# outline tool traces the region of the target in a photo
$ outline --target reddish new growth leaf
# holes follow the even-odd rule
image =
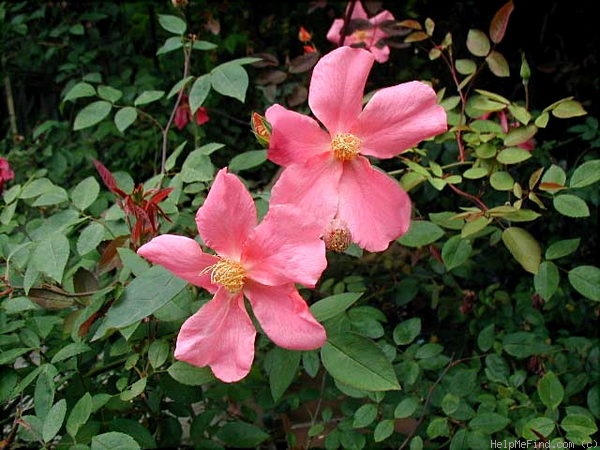
[[[497,11],[492,20],[490,24],[489,32],[491,41],[496,44],[500,42],[504,37],[508,23],[510,15],[514,9],[514,3],[510,0]]]
[[[139,247],[142,243],[156,235],[158,231],[158,217],[160,216],[170,222],[169,218],[160,207],[158,204],[168,197],[173,188],[166,188],[158,189],[154,188],[146,190],[142,184],[138,184],[129,195],[119,188],[113,175],[100,161],[92,160],[95,166],[107,188],[119,197],[117,204],[127,215],[126,219],[131,232],[131,241],[135,248]]]

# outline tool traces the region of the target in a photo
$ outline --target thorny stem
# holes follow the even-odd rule
[[[179,106],[184,94],[184,89],[182,88],[179,92],[174,106],[168,121],[162,132],[162,149],[161,170],[161,174],[165,175],[165,170],[168,148],[168,133],[174,120],[177,109]],[[183,45],[184,60],[183,79],[187,78],[189,74],[189,70],[192,45]]]
[[[340,37],[338,45],[340,47],[344,45],[344,40],[348,33],[347,32],[348,28],[357,0],[351,0],[348,6],[344,20],[343,26],[340,30]]]

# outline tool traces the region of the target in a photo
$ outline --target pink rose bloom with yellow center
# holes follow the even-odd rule
[[[437,103],[435,91],[425,83],[413,81],[381,89],[374,94],[363,109],[362,105],[363,93],[369,72],[374,62],[374,56],[364,49],[341,47],[324,56],[315,66],[310,83],[308,103],[316,119],[287,109],[276,104],[267,109],[266,117],[272,127],[267,158],[285,168],[271,191],[270,205],[293,204],[317,216],[324,230],[334,221],[344,227],[352,241],[368,251],[381,251],[386,249],[391,241],[399,237],[409,229],[411,214],[411,200],[396,180],[372,166],[367,157],[391,158],[427,139],[447,130],[446,113]]]
[[[389,58],[390,48],[386,45],[384,45],[382,40],[388,37],[388,34],[381,30],[380,25],[385,22],[396,20],[390,11],[384,10],[373,17],[369,18],[361,2],[357,1],[352,12],[351,20],[369,21],[370,27],[356,30],[348,35],[344,36],[342,45],[347,46],[361,46],[370,51],[374,56],[377,62],[382,63],[386,62]],[[327,34],[327,39],[337,45],[340,43],[341,36],[341,32],[344,26],[344,19],[335,19]]]
[[[321,347],[326,342],[326,332],[313,316],[306,303],[297,290],[295,282],[313,288],[326,266],[324,243],[319,239],[320,227],[306,220],[306,213],[287,206],[272,207],[259,225],[254,203],[250,194],[238,178],[223,168],[217,175],[203,206],[197,211],[196,222],[200,237],[216,254],[205,253],[196,240],[183,236],[166,234],[156,237],[139,249],[138,253],[153,263],[161,265],[177,276],[214,294],[213,298],[201,307],[198,312],[185,321],[178,335],[175,352],[176,358],[197,366],[210,366],[216,377],[226,382],[238,381],[249,373],[253,360],[256,330],[245,308],[244,298],[248,299],[255,317],[268,337],[277,345],[291,350],[309,350]]]

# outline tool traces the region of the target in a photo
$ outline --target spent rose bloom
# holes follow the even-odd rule
[[[5,182],[9,181],[14,179],[14,172],[11,167],[7,159],[0,157],[0,193],[3,190]]]
[[[188,97],[187,95],[183,95],[181,100],[175,112],[174,121],[175,126],[181,131],[192,119],[191,112]],[[202,125],[210,120],[206,107],[199,107],[196,112],[195,116],[195,120],[197,125]]]
[[[183,324],[177,339],[175,357],[197,366],[210,366],[215,376],[226,382],[238,381],[248,374],[253,360],[256,331],[244,305],[244,297],[248,298],[254,314],[267,336],[276,344],[287,349],[306,350],[318,348],[326,342],[325,330],[312,315],[306,303],[297,290],[295,282],[313,288],[326,266],[324,243],[319,239],[320,227],[305,220],[305,213],[289,206],[272,207],[258,226],[256,209],[250,194],[238,178],[223,168],[217,175],[203,206],[197,211],[196,222],[200,237],[217,255],[205,253],[195,240],[187,237],[167,234],[156,237],[139,249],[138,253],[153,263],[161,265],[177,276],[214,294],[213,298]]]
[[[356,2],[352,12],[351,21],[359,21],[364,22],[368,21],[369,25],[366,29],[361,27],[348,35],[344,36],[343,46],[361,46],[373,53],[377,62],[382,63],[386,62],[389,58],[390,48],[386,45],[382,45],[382,40],[388,37],[388,34],[383,31],[380,27],[382,23],[395,20],[391,12],[384,10],[373,17],[369,18],[361,2]],[[344,19],[335,19],[327,34],[327,39],[337,45],[340,43],[341,33],[344,26]],[[346,10],[350,7],[350,3]]]
[[[324,229],[333,219],[340,219],[350,232],[352,241],[368,251],[381,251],[386,249],[390,242],[406,232],[410,224],[411,202],[397,181],[373,167],[367,157],[391,158],[425,140],[447,130],[446,114],[443,108],[437,104],[435,91],[426,84],[415,81],[400,84],[377,91],[362,109],[363,92],[369,72],[374,62],[374,56],[366,50],[348,47],[341,47],[324,56],[313,69],[308,98],[310,109],[325,128],[312,118],[275,104],[266,111],[266,117],[272,127],[268,153],[269,159],[285,168],[271,191],[271,205],[294,204],[316,215]]]

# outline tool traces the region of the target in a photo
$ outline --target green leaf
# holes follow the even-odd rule
[[[87,422],[92,412],[92,407],[93,405],[92,398],[89,392],[86,392],[77,402],[74,406],[67,420],[66,429],[69,435],[74,438],[81,427],[83,425]]]
[[[92,349],[88,345],[81,342],[75,342],[67,345],[59,350],[52,358],[51,363],[53,364],[65,360],[74,356],[79,355],[88,351]]]
[[[215,377],[209,367],[196,367],[182,361],[175,361],[167,370],[171,377],[182,384],[190,386],[197,386],[215,381]]]
[[[187,25],[184,20],[176,16],[170,15],[159,14],[158,18],[160,26],[165,30],[171,33],[179,35],[183,35],[187,29]]]
[[[128,106],[124,107],[117,111],[114,118],[115,125],[120,132],[124,132],[130,125],[134,123],[137,118],[138,114],[137,109],[133,107]]]
[[[237,155],[232,158],[229,163],[229,170],[233,172],[238,172],[242,170],[245,170],[256,167],[264,163],[267,159],[267,150],[252,150]]]
[[[310,306],[310,309],[313,315],[319,322],[323,322],[334,317],[348,309],[353,304],[364,294],[360,293],[342,293],[340,294],[336,294],[322,299]]]
[[[373,433],[373,437],[375,442],[380,442],[386,439],[393,434],[395,424],[394,420],[389,419],[385,419],[378,423]]]
[[[419,247],[430,244],[438,240],[444,235],[444,231],[437,225],[431,222],[423,220],[419,220],[415,221],[411,221],[410,227],[407,233],[397,240],[402,245],[409,247]]]
[[[247,72],[241,65],[228,62],[215,67],[210,74],[212,87],[220,94],[238,99],[240,102],[244,102],[247,88],[249,83]]]
[[[472,54],[476,56],[483,57],[487,56],[490,51],[490,42],[486,34],[480,30],[474,29],[470,29],[468,32],[466,45],[468,49]]]
[[[499,163],[504,164],[517,164],[531,158],[531,153],[524,149],[517,147],[510,147],[500,151],[496,157]],[[509,139],[510,135],[506,137]]]
[[[492,220],[491,218],[482,216],[472,221],[466,222],[461,232],[461,238],[466,238],[486,228],[487,226]]]
[[[429,438],[433,439],[437,438],[441,436],[449,436],[449,432],[448,419],[444,417],[434,417],[430,422],[427,427],[426,432]]]
[[[490,177],[490,183],[492,187],[496,190],[501,191],[512,191],[514,184],[514,180],[510,173],[503,171],[498,171],[493,173]]]
[[[68,201],[68,195],[65,189],[61,187],[57,186],[52,186],[35,200],[32,204],[32,206],[37,207],[56,205],[66,201]]]
[[[486,352],[492,348],[494,342],[495,336],[495,325],[492,323],[483,329],[479,334],[477,340],[477,345],[481,351]]]
[[[410,417],[412,415],[413,415],[419,406],[419,403],[417,399],[413,397],[409,397],[404,399],[395,407],[394,414],[394,418],[398,419]]]
[[[514,147],[524,143],[533,138],[539,129],[534,125],[528,125],[528,126],[512,128],[504,139],[504,145],[507,147]],[[530,155],[530,152],[522,148],[516,147],[516,149],[523,151]],[[523,154],[521,161],[527,159]]]
[[[446,267],[446,270],[449,271],[465,263],[469,258],[472,251],[472,247],[469,241],[458,236],[453,236],[443,245],[441,255],[443,261]]]
[[[401,389],[392,366],[382,349],[370,340],[354,333],[345,333],[347,334],[329,336],[327,343],[321,349],[321,359],[326,369],[334,378],[347,385],[356,389],[368,391],[384,391]]]
[[[196,111],[202,104],[203,104],[207,97],[210,91],[211,87],[211,79],[210,75],[206,74],[197,78],[192,85],[189,94],[189,104],[192,116]]]
[[[545,258],[548,260],[552,260],[561,258],[570,254],[576,251],[579,246],[581,240],[579,237],[574,239],[563,240],[555,242],[549,246],[545,253]]]
[[[543,404],[554,411],[564,399],[564,388],[556,375],[552,371],[548,371],[538,382],[537,391]]]
[[[254,425],[239,421],[228,422],[215,433],[215,436],[230,447],[241,448],[255,448],[270,437],[267,433]]]
[[[561,422],[560,427],[567,432],[567,440],[569,434],[576,434],[582,436],[582,435],[589,439],[589,436],[596,432],[598,429],[592,418],[587,416],[588,415],[573,413],[575,414],[567,414]]]
[[[547,417],[537,417],[528,421],[524,427],[521,436],[525,439],[534,440],[538,440],[540,437],[530,430],[534,430],[538,433],[548,438],[554,430],[555,426],[555,422],[551,419]]]
[[[91,443],[91,450],[139,450],[141,449],[138,443],[129,435],[119,432],[108,432],[93,437]]]
[[[534,276],[534,286],[536,291],[543,299],[547,301],[551,298],[558,288],[560,280],[559,272],[557,266],[550,261],[545,261],[540,264],[538,272]]]
[[[578,101],[572,100],[568,100],[558,103],[551,111],[552,115],[558,118],[569,118],[586,115],[587,112]]]
[[[564,170],[559,166],[555,165],[551,165],[545,172],[541,179],[540,184],[540,189],[547,191],[553,194],[559,191],[559,188],[565,185],[567,176]],[[549,185],[545,188],[544,184]]]
[[[169,343],[165,340],[162,339],[154,341],[149,347],[148,352],[148,359],[152,367],[156,369],[166,362],[171,351]]]
[[[65,399],[62,399],[52,406],[47,415],[43,418],[42,437],[44,442],[49,442],[56,436],[62,426],[66,413],[67,405]]]
[[[71,200],[76,208],[82,211],[89,207],[96,199],[100,191],[100,186],[94,177],[90,176],[79,182],[71,192]]]
[[[534,274],[537,274],[541,261],[541,249],[538,243],[529,232],[521,228],[515,227],[509,227],[502,232],[502,239],[505,245],[513,256],[521,265],[527,271]]]
[[[477,68],[476,64],[473,60],[469,59],[457,59],[455,63],[456,68],[459,73],[463,75],[469,75],[475,72]]]
[[[36,416],[42,418],[46,417],[50,410],[54,401],[56,386],[54,380],[54,376],[56,371],[53,366],[47,364],[41,367],[42,369],[37,379],[34,394],[34,405]]]
[[[471,168],[467,170],[463,173],[464,178],[471,179],[477,179],[482,178],[488,175],[488,169],[483,167],[477,167],[475,168]]]
[[[73,130],[78,131],[93,126],[100,122],[105,118],[106,118],[112,109],[112,105],[109,101],[101,100],[92,103],[83,108],[76,116],[74,121]]]
[[[168,38],[161,47],[157,50],[156,54],[157,56],[163,54],[176,50],[183,47],[182,37],[178,36],[174,36]]]
[[[587,186],[595,183],[600,180],[600,160],[592,160],[584,163],[580,166],[576,168],[571,177],[569,185],[572,188],[579,188]]]
[[[528,332],[516,332],[505,335],[502,339],[502,346],[504,351],[510,355],[519,358],[525,358],[534,355],[542,354],[550,351],[551,347],[547,344],[536,334]]]
[[[570,283],[580,294],[589,299],[600,303],[600,269],[597,267],[589,265],[583,265],[574,268],[568,272],[568,278]]]
[[[85,82],[81,82],[74,85],[64,97],[63,102],[70,101],[80,98],[94,96],[96,95],[96,91],[94,87],[90,84]]]
[[[192,49],[203,51],[212,50],[218,47],[217,45],[211,42],[202,40],[195,40],[192,45]]]
[[[121,261],[125,267],[131,270],[136,277],[140,276],[150,268],[150,264],[143,258],[135,252],[129,248],[122,247],[117,249],[117,252]]]
[[[39,178],[25,185],[19,194],[19,199],[28,199],[40,196],[45,192],[55,186],[49,179],[45,178]]]
[[[20,356],[32,350],[30,347],[19,347],[8,350],[5,350],[0,353],[0,365],[8,364],[10,365],[14,364],[15,360]]]
[[[369,426],[376,419],[378,412],[378,408],[376,404],[371,403],[367,403],[359,407],[354,413],[352,426],[355,428],[363,428]]]
[[[486,412],[479,414],[470,421],[469,425],[471,429],[482,432],[486,434],[491,434],[500,431],[506,427],[510,422],[508,418],[502,415],[496,413]]]
[[[589,217],[590,215],[590,211],[588,206],[585,201],[576,195],[566,194],[563,194],[553,197],[553,207],[561,214],[568,217],[576,218]]]
[[[110,86],[100,85],[97,89],[99,97],[112,103],[116,102],[123,96],[123,92]]]
[[[119,396],[121,400],[126,402],[132,400],[136,397],[143,393],[146,387],[147,382],[147,378],[145,377],[140,379],[135,382],[127,389],[121,392]]]
[[[393,331],[393,339],[396,345],[407,345],[411,343],[421,332],[421,318],[415,317],[402,322],[395,327]]]
[[[142,92],[134,101],[134,106],[139,106],[151,103],[156,101],[160,99],[164,96],[165,92],[161,90],[148,90]]]
[[[293,381],[298,371],[300,362],[301,354],[299,351],[288,350],[278,347],[276,347],[269,352],[270,363],[269,378],[269,383],[272,396],[275,402],[279,401],[283,394]]]
[[[105,227],[100,223],[96,222],[92,222],[82,230],[77,240],[76,248],[79,255],[85,255],[91,251],[97,248],[100,243],[104,240],[105,231]]]
[[[54,233],[38,243],[33,252],[32,259],[34,267],[59,283],[62,283],[62,279],[65,267],[67,263],[70,250],[69,240],[62,234],[58,233]]]
[[[174,298],[180,292],[185,288],[186,282],[172,274],[160,266],[153,266],[127,285],[121,297],[113,304],[92,340],[100,338],[111,329],[122,329],[152,314]]]
[[[183,164],[180,175],[183,182],[187,183],[198,182],[198,181],[205,182],[211,181],[213,178],[215,169],[209,157],[202,153],[201,149],[197,149],[190,152]]]
[[[509,65],[505,57],[499,52],[495,50],[493,50],[486,56],[485,60],[491,72],[498,77],[510,77],[510,72]]]

